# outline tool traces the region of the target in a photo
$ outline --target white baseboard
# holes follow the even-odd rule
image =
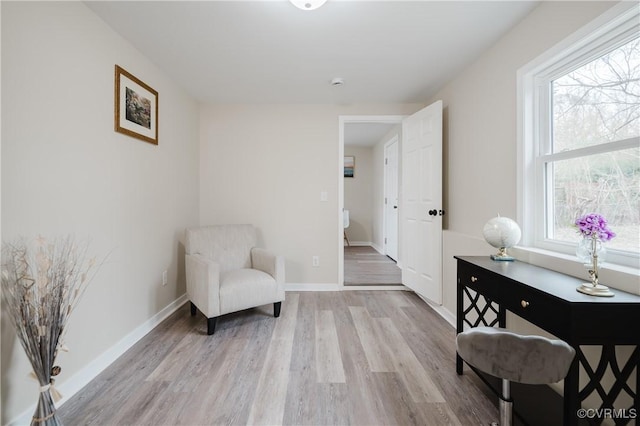
[[[106,368],[142,338],[183,305],[188,299],[185,293],[135,329],[110,348],[95,359],[82,369],[76,373],[66,381],[56,386],[63,396],[61,400],[56,403],[57,408],[61,406],[72,397]],[[26,425],[30,425],[33,413],[36,408],[36,403],[20,415],[9,422],[9,426]]]

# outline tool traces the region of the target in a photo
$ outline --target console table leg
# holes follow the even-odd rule
[[[640,416],[640,348],[636,347],[635,355],[636,371],[636,386],[635,391],[634,404],[635,412],[636,416]]]
[[[456,327],[457,335],[463,331],[465,314],[464,313],[464,305],[463,286],[461,282],[459,277],[457,280],[457,310]],[[456,353],[456,372],[459,376],[463,374],[463,361],[461,357]]]
[[[581,402],[586,399],[593,393],[601,399],[600,410],[612,410],[623,417],[613,417],[616,425],[623,425],[634,424],[638,411],[638,390],[637,382],[635,388],[630,385],[633,371],[635,370],[637,381],[640,367],[640,346],[633,347],[631,355],[626,361],[617,357],[615,344],[600,345],[600,358],[597,363],[591,364],[582,351],[580,346],[576,347],[576,357],[574,361],[577,370],[584,370],[587,378],[585,385],[580,387],[578,382],[578,372],[573,373],[573,364],[568,377],[565,381],[565,415],[569,414],[570,417],[565,417],[565,423],[571,425],[578,424],[579,420],[578,410],[581,406]],[[626,407],[614,407],[618,398],[623,393],[631,397],[636,410],[631,411]],[[604,419],[615,415],[602,412],[605,414],[597,414],[596,424],[601,424]],[[604,387],[603,378],[608,374],[612,375],[613,385]]]
[[[499,306],[498,319],[498,326],[502,328],[506,328],[506,309],[501,305]]]
[[[577,410],[580,408],[579,393],[579,361],[576,356],[573,361],[564,382],[563,418],[564,419],[563,424],[569,426],[576,426],[578,422]]]

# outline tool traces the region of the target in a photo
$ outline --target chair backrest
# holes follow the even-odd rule
[[[257,233],[255,227],[251,225],[216,225],[186,229],[186,254],[198,254],[215,261],[219,263],[221,272],[225,272],[231,270],[251,267],[251,258],[250,254],[251,248],[255,247],[257,243]]]

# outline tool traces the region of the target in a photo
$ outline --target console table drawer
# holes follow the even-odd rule
[[[513,313],[562,339],[570,340],[568,324],[570,323],[570,311],[566,304],[556,298],[519,289],[517,284],[513,284],[512,288],[505,289],[504,293],[500,299],[500,305]]]
[[[569,339],[570,310],[565,302],[548,294],[534,291],[518,282],[509,280],[504,277],[486,270],[460,263],[458,277],[460,281],[459,285],[467,287],[481,294],[486,298],[497,303],[503,308],[542,328],[560,338]]]
[[[459,284],[483,294],[487,298],[491,299],[502,294],[501,288],[505,285],[490,274],[476,268],[469,268],[461,267],[458,274]]]

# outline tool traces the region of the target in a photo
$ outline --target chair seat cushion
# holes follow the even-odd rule
[[[529,384],[545,384],[554,383],[565,378],[576,351],[564,341],[548,339],[542,336],[522,335],[505,329],[489,327],[477,327],[458,334],[456,341],[457,353],[469,364],[488,374],[511,381]]]
[[[220,308],[221,314],[231,313],[253,307],[276,302],[278,301],[277,282],[272,276],[264,272],[254,269],[243,268],[226,272],[221,276],[220,283]]]

